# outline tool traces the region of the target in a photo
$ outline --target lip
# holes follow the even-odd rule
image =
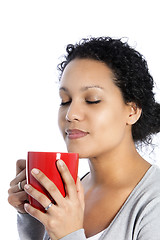
[[[77,129],[68,129],[64,132],[66,132],[68,138],[72,140],[72,139],[76,139],[84,137],[88,135],[90,133]]]

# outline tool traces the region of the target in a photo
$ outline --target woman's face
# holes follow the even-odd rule
[[[60,91],[61,105],[59,111],[59,126],[62,133],[69,152],[78,152],[81,158],[87,158],[96,157],[102,154],[104,154],[117,148],[122,143],[127,131],[126,119],[128,115],[128,107],[124,102],[121,92],[112,80],[113,76],[112,72],[105,64],[95,60],[85,59],[75,59],[67,65],[62,75],[60,87]]]

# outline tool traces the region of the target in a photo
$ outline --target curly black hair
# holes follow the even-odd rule
[[[160,104],[155,102],[154,94],[153,92],[154,82],[152,77],[149,72],[147,63],[144,57],[137,51],[133,48],[129,46],[127,42],[122,39],[115,39],[108,37],[101,37],[97,38],[91,37],[92,38],[83,39],[78,43],[74,45],[72,44],[67,45],[66,50],[65,60],[58,65],[58,69],[60,70],[60,79],[63,72],[68,63],[75,59],[91,59],[100,61],[106,64],[112,71],[115,77],[115,82],[116,86],[118,86],[122,93],[125,103],[134,102],[138,107],[142,109],[142,113],[139,119],[132,127],[132,134],[134,142],[139,142],[150,143],[152,134],[160,132]]]

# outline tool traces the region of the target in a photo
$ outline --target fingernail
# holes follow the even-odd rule
[[[29,206],[29,204],[27,203],[26,204],[25,202],[24,207],[26,210]]]
[[[30,186],[29,184],[25,184],[24,188],[27,190],[31,187]]]
[[[38,175],[40,171],[38,169],[34,168],[33,170],[32,168],[32,173],[37,175],[37,173]]]
[[[58,160],[58,164],[62,167],[64,166],[64,162],[62,160]]]

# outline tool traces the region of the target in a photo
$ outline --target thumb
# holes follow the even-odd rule
[[[83,186],[81,182],[79,177],[77,177],[76,187],[77,189],[78,198],[80,202],[83,209],[83,211],[85,206],[84,199],[84,191]]]

